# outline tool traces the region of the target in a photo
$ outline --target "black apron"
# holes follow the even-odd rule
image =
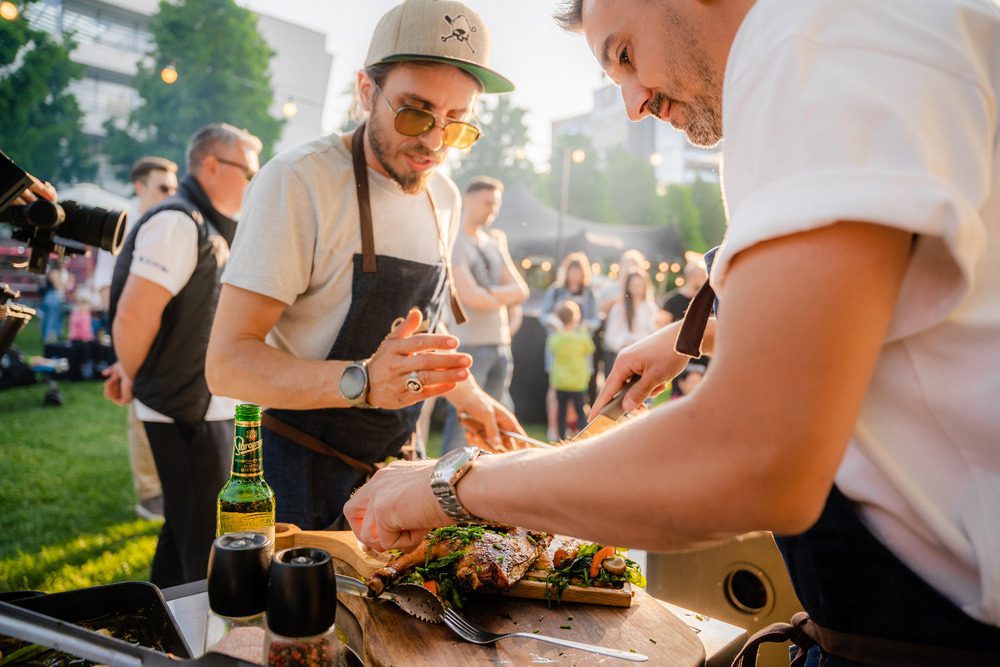
[[[775,537],[798,597],[806,611],[793,616],[792,623],[775,623],[754,634],[732,664],[736,667],[754,665],[760,643],[791,641],[800,648],[792,666],[857,667],[868,665],[911,667],[958,665],[962,667],[1000,666],[1000,628],[975,621],[905,565],[864,526],[848,499],[833,485],[819,520],[810,529],[796,536]],[[701,342],[709,315],[718,307],[710,282],[706,282],[689,306],[674,349],[693,358],[701,353]]]
[[[277,520],[298,524],[302,529],[324,529],[337,521],[349,496],[366,478],[375,463],[400,454],[401,448],[411,440],[421,408],[421,403],[395,410],[352,407],[305,410],[270,409],[264,423],[264,472],[277,497]],[[433,331],[450,300],[456,319],[464,319],[453,292],[446,257],[435,265],[375,254],[367,171],[363,148],[365,125],[356,130],[352,143],[355,181],[358,189],[362,253],[354,255],[350,308],[326,360],[360,360],[369,358],[392,328],[393,323],[415,307],[422,310]],[[431,197],[435,218],[439,215]]]

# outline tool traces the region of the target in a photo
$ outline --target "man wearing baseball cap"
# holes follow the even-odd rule
[[[276,156],[261,170],[247,192],[238,236],[227,268],[209,348],[207,376],[213,391],[266,406],[263,437],[266,478],[276,493],[278,519],[310,529],[324,529],[338,521],[343,504],[379,461],[395,456],[411,441],[422,400],[442,393],[459,409],[483,424],[490,444],[500,448],[499,428],[521,430],[514,416],[479,389],[469,372],[470,358],[457,352],[458,340],[438,329],[446,308],[461,322],[464,318],[453,291],[447,260],[460,222],[460,195],[453,181],[437,171],[449,148],[468,149],[481,134],[471,117],[480,94],[513,91],[513,83],[489,68],[490,34],[478,15],[462,3],[449,0],[407,0],[381,17],[356,84],[368,120],[350,134],[325,136]]]

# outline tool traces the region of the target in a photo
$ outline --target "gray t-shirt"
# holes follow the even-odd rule
[[[483,288],[501,285],[505,260],[505,253],[494,236],[482,230],[477,230],[475,237],[464,233],[457,234],[452,255],[453,266],[467,266],[475,282]],[[462,346],[477,345],[507,345],[511,343],[507,307],[480,309],[465,306],[467,321],[461,325],[451,324],[451,330],[460,339]]]
[[[330,135],[281,153],[266,164],[248,188],[229,262],[222,282],[277,299],[287,305],[266,339],[269,344],[302,359],[325,359],[337,336],[351,304],[353,254],[361,252],[359,217],[351,155],[339,135]],[[404,194],[394,181],[368,168],[376,254],[433,264],[442,258],[432,207],[426,193]],[[460,195],[452,180],[437,172],[427,181],[435,199],[446,251],[450,249],[459,226]]]

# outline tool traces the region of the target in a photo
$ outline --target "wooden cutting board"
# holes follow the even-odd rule
[[[534,632],[624,650],[632,649],[649,657],[648,665],[671,667],[690,667],[705,664],[705,651],[695,633],[682,621],[640,589],[635,588],[632,606],[626,608],[565,602],[549,605],[546,601],[489,595],[472,596],[463,613],[470,621],[494,632]],[[551,662],[565,665],[626,665],[625,661],[522,638],[510,638],[484,647],[464,642],[443,625],[428,624],[406,614],[390,603],[340,595],[339,600],[354,613],[363,628],[366,663],[371,667],[407,666],[421,667],[480,664],[531,665]],[[348,574],[368,576],[383,563],[362,553],[352,532],[300,531],[296,526],[278,525],[275,542],[277,549],[304,546],[323,548],[339,561],[338,568]]]

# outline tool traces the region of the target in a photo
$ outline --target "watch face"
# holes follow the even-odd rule
[[[350,400],[358,399],[363,393],[365,388],[366,376],[364,369],[356,365],[350,365],[344,371],[341,376],[339,383],[340,390],[344,397]]]

